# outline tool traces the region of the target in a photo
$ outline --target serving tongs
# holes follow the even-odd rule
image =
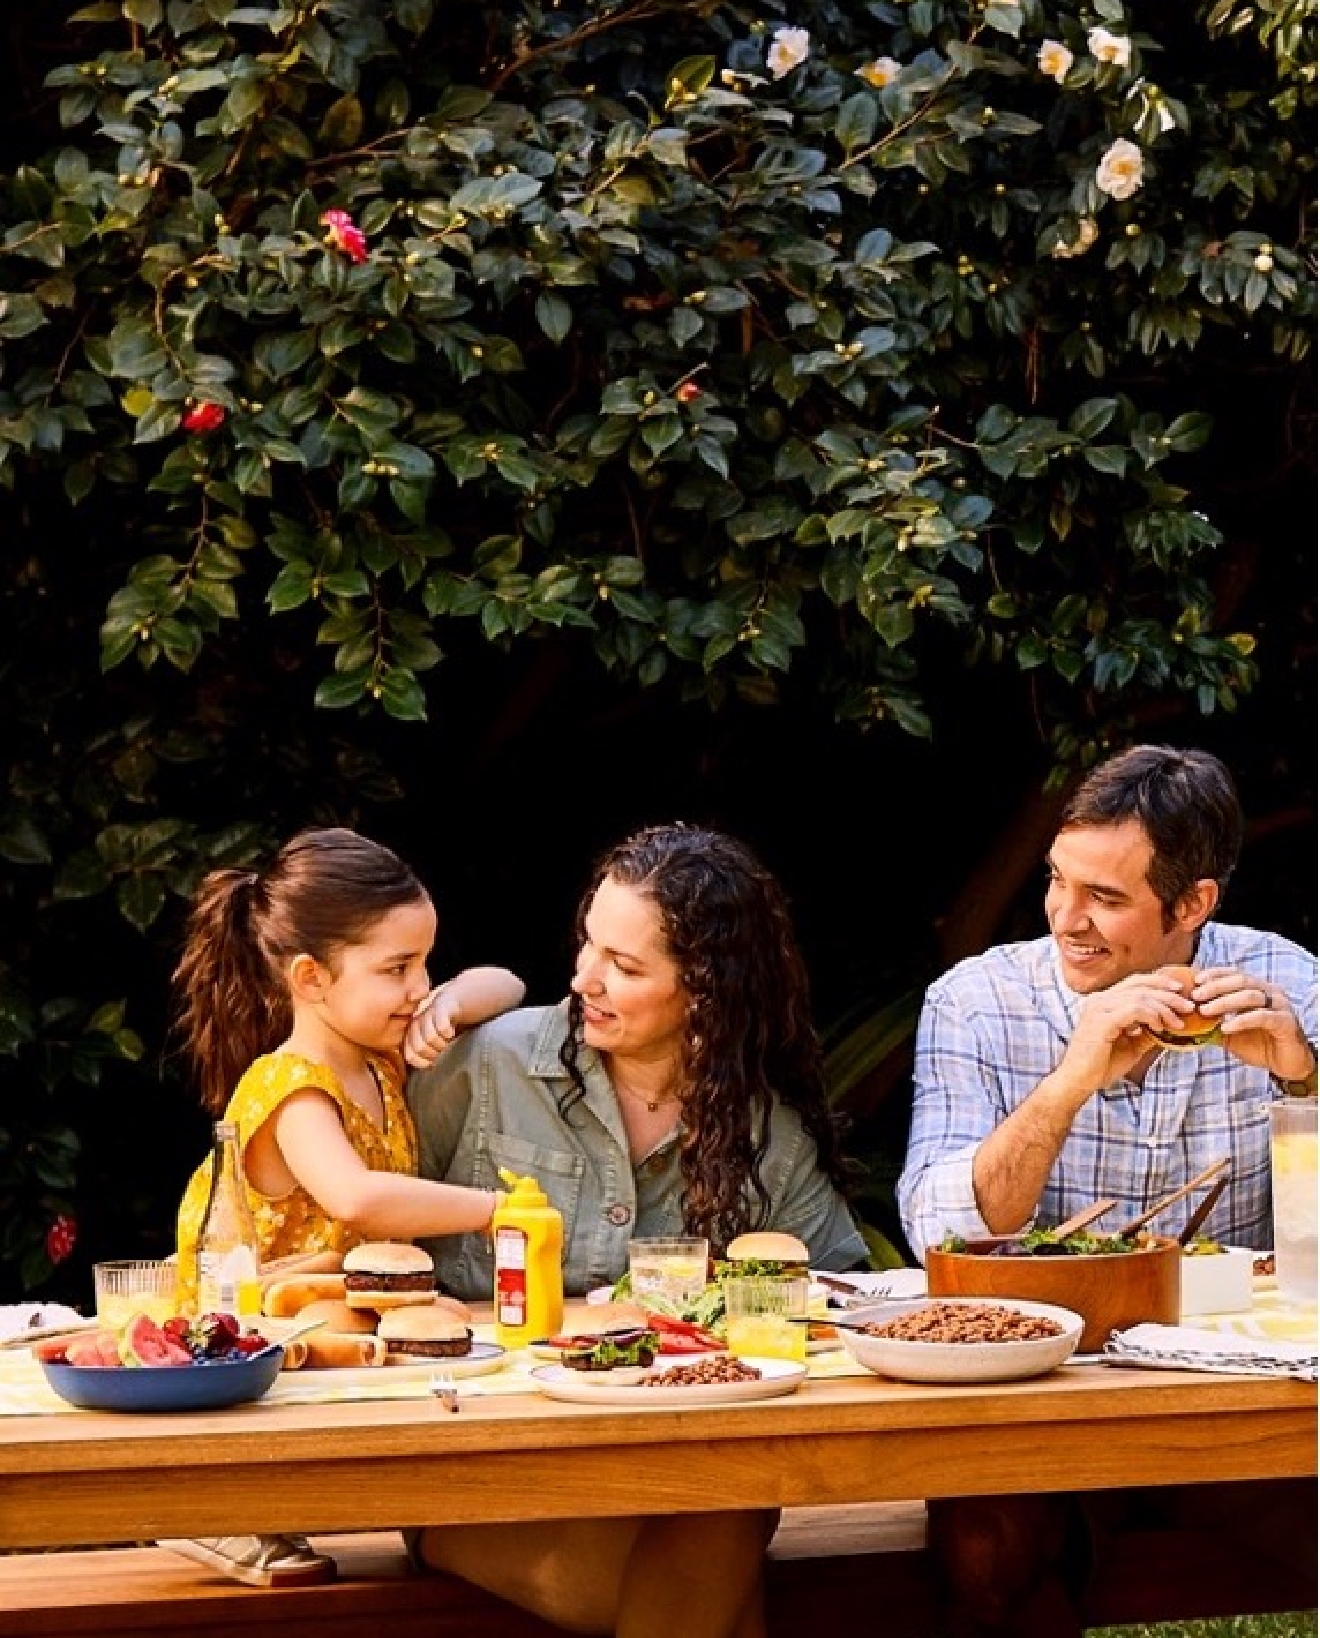
[[[1154,1218],[1193,1192],[1217,1181],[1218,1190],[1205,1200],[1183,1231],[1184,1236],[1199,1226],[1228,1181],[1227,1173],[1231,1165],[1231,1157],[1225,1156],[1214,1162],[1191,1180],[1162,1197],[1144,1211],[1121,1226],[1117,1231],[1119,1236],[1130,1237]],[[1186,1243],[1182,1236],[1179,1243]]]
[[[1118,1202],[1112,1198],[1102,1198],[1082,1209],[1047,1233],[1049,1239],[1055,1242],[1061,1242],[1069,1236],[1079,1232],[1114,1207]]]

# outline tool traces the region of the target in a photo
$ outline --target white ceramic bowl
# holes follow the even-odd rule
[[[1062,1328],[1058,1334],[1036,1339],[1001,1342],[928,1342],[867,1335],[850,1328],[857,1324],[885,1324],[905,1314],[931,1305],[929,1301],[890,1302],[869,1310],[853,1310],[848,1316],[849,1326],[838,1329],[841,1342],[854,1359],[876,1374],[905,1381],[947,1383],[1013,1380],[1044,1374],[1066,1361],[1076,1350],[1084,1328],[1084,1319],[1070,1310],[1050,1304],[1007,1298],[938,1298],[940,1305],[971,1307],[991,1306],[1053,1320]]]
[[[1256,1253],[1249,1248],[1225,1247],[1217,1253],[1184,1254],[1181,1263],[1181,1316],[1249,1311],[1253,1300],[1253,1266]]]

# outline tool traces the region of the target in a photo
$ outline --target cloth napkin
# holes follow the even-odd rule
[[[1315,1343],[1247,1337],[1213,1330],[1148,1323],[1112,1333],[1104,1345],[1103,1356],[1108,1364],[1202,1371],[1229,1374],[1296,1378],[1314,1383],[1320,1375],[1320,1359]]]

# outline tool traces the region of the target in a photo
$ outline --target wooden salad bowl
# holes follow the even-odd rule
[[[969,1241],[964,1251],[953,1252],[931,1247],[926,1254],[927,1285],[930,1296],[965,1297],[1012,1297],[1060,1305],[1081,1315],[1086,1325],[1078,1346],[1080,1352],[1098,1352],[1112,1331],[1147,1322],[1176,1325],[1180,1318],[1182,1249],[1174,1238],[1153,1236],[1132,1252],[1094,1254],[995,1256],[986,1254],[1005,1242],[1001,1238]]]

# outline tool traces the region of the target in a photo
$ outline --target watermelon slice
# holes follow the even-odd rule
[[[130,1367],[173,1366],[192,1365],[193,1357],[187,1347],[171,1338],[158,1323],[144,1313],[133,1317],[120,1335],[118,1347],[118,1355],[123,1364]]]

